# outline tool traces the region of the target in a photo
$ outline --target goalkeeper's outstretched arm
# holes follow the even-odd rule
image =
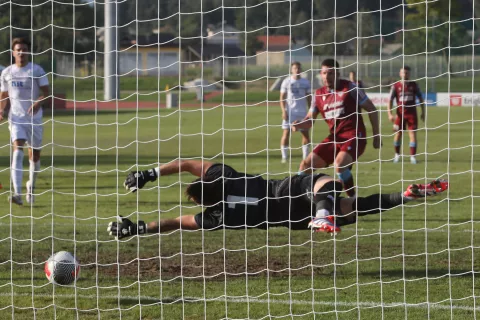
[[[188,172],[195,176],[202,177],[213,164],[212,162],[201,160],[174,160],[174,161],[161,165],[158,167],[143,171],[133,171],[128,174],[124,183],[125,189],[135,192],[139,189],[143,188],[146,183],[156,181],[157,177],[183,172]]]
[[[176,218],[161,219],[160,221],[154,221],[147,224],[145,222],[140,220],[135,223],[128,218],[118,217],[117,220],[109,223],[107,230],[111,236],[113,236],[117,239],[119,239],[139,234],[152,233],[162,233],[180,229],[185,230],[197,230],[199,228],[194,215],[183,215]]]

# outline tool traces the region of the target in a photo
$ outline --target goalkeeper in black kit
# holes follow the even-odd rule
[[[387,194],[373,194],[367,197],[347,198],[342,197],[342,183],[325,174],[299,175],[290,176],[280,180],[265,180],[259,175],[254,175],[238,172],[228,165],[199,160],[177,160],[150,170],[130,172],[123,185],[133,193],[144,187],[145,183],[155,181],[158,177],[187,171],[200,178],[193,181],[187,188],[185,193],[188,199],[204,207],[204,211],[194,215],[182,215],[176,218],[161,219],[147,224],[143,221],[133,222],[126,218],[119,217],[118,221],[110,222],[108,226],[109,235],[121,238],[139,234],[165,232],[179,229],[190,230],[202,229],[207,230],[255,228],[265,229],[271,227],[281,226],[293,229],[310,229],[317,232],[334,233],[340,232],[342,226],[356,223],[358,217],[392,209],[412,200],[435,195],[448,189],[448,181],[437,179],[428,184],[413,184],[408,186],[406,191]]]

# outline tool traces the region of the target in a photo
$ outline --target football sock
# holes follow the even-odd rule
[[[35,186],[36,178],[40,169],[40,160],[36,162],[30,160],[29,163],[30,163],[29,170],[29,180],[33,189]]]
[[[283,159],[286,159],[288,156],[288,151],[289,147],[287,144],[286,146],[282,145],[281,148],[281,154]]]
[[[400,154],[400,152],[401,142],[399,141],[394,141],[394,146],[395,152],[396,154]]]
[[[396,192],[398,193],[384,194],[374,194],[367,197],[360,197],[356,198],[352,204],[352,208],[353,212],[345,216],[337,217],[338,222],[339,226],[341,226],[356,223],[356,216],[362,216],[372,214],[376,214],[396,207],[408,201],[408,199],[405,199],[402,192]]]
[[[22,190],[23,167],[23,163],[24,153],[22,149],[18,149],[13,151],[12,160],[11,177],[14,190],[15,194],[21,194]]]
[[[416,146],[417,148],[416,142],[410,142],[409,147],[410,145],[410,155],[412,156],[416,155]]]
[[[306,144],[302,145],[302,147],[303,159],[307,158],[308,154],[309,156],[310,150],[310,144]]]

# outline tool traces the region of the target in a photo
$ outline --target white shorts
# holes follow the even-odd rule
[[[286,120],[282,120],[282,129],[286,130],[290,129],[291,126],[293,122],[298,120],[299,121],[303,120],[306,116],[306,112],[305,114],[289,114],[289,118],[286,122]],[[304,130],[299,130],[302,131]]]
[[[41,149],[42,144],[43,130],[43,124],[19,124],[10,122],[9,127],[11,138],[12,143],[17,140],[25,140],[31,148],[36,149]]]

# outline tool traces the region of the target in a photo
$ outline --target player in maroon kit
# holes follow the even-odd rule
[[[379,123],[377,109],[363,91],[358,89],[356,85],[348,80],[340,79],[338,63],[333,59],[326,59],[322,63],[320,72],[324,86],[316,90],[312,107],[302,123],[293,123],[293,130],[304,129],[312,126],[312,119],[316,119],[320,112],[330,128],[330,133],[302,162],[300,166],[300,172],[305,172],[324,167],[334,164],[338,178],[342,181],[346,193],[351,197],[355,195],[353,176],[350,171],[353,163],[365,151],[367,134],[362,115],[361,109],[367,111],[372,125],[373,135],[373,145],[375,149],[380,148]]]
[[[407,128],[409,132],[410,142],[410,162],[415,165],[417,161],[415,157],[417,144],[416,135],[418,120],[416,106],[416,99],[417,97],[422,110],[421,117],[422,121],[425,121],[425,106],[421,91],[417,83],[409,80],[410,76],[410,67],[404,66],[400,71],[400,76],[401,80],[393,84],[390,91],[390,98],[387,107],[389,120],[394,123],[393,128],[396,133],[394,137],[394,143],[395,151],[394,164],[400,161],[400,151],[402,136],[402,131]],[[392,105],[394,100],[396,100],[397,106],[396,117],[393,116],[392,111]]]

